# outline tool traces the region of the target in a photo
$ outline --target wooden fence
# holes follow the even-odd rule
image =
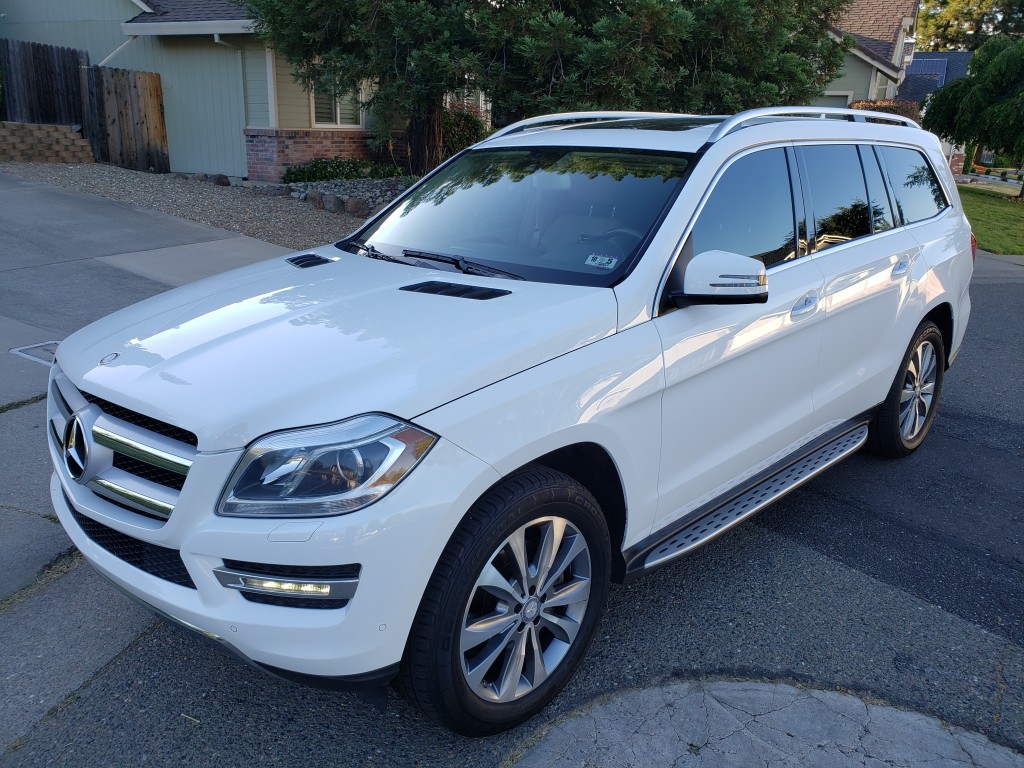
[[[0,72],[3,78],[3,107],[0,113],[4,119],[13,122],[73,125],[83,123],[83,112],[79,68],[89,64],[87,51],[20,41],[0,39]]]
[[[82,70],[83,88],[88,106],[84,121],[85,135],[90,139],[96,159],[132,169],[165,172],[169,170],[168,144],[164,119],[162,86],[160,74],[94,66]]]
[[[19,41],[0,39],[0,70],[3,104],[0,117],[13,122],[82,125],[84,135],[90,140],[95,159],[138,170],[169,171],[169,160],[160,74],[89,65],[87,52],[79,50]]]

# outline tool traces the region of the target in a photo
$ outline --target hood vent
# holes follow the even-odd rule
[[[298,268],[306,268],[324,264],[331,263],[332,260],[315,254],[310,253],[291,257],[287,259],[289,263]]]
[[[489,300],[510,294],[511,291],[471,285],[450,283],[438,281],[430,281],[402,287],[399,290],[477,300]]]

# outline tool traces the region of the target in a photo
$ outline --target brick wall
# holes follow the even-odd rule
[[[30,162],[79,163],[93,163],[94,159],[89,141],[73,131],[70,126],[4,122],[0,122],[0,161]]]
[[[961,151],[954,150],[950,156],[949,161],[950,169],[954,175],[959,175],[964,172],[965,156],[963,152]]]
[[[279,182],[285,169],[290,166],[300,164],[318,158],[350,157],[365,160],[377,159],[365,141],[371,134],[366,131],[336,131],[250,128],[245,130],[245,137],[249,180]]]

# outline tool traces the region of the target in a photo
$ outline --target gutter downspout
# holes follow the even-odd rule
[[[220,33],[214,33],[213,37],[214,43],[232,49],[239,50],[238,46],[227,42],[222,39]]]

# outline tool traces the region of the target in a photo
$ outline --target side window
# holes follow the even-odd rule
[[[872,233],[867,191],[857,148],[852,145],[803,146],[799,151],[809,190],[815,225],[814,250],[818,251]]]
[[[948,206],[948,201],[934,172],[923,155],[917,150],[893,147],[882,146],[877,148],[894,194],[900,218],[903,224],[909,224],[932,217]]]
[[[796,257],[794,211],[789,169],[784,148],[759,151],[740,158],[727,169],[713,189],[688,238],[687,249],[695,255],[710,250],[721,250],[759,259],[768,267]]]
[[[870,204],[872,231],[876,233],[888,230],[894,227],[894,220],[890,203],[876,157],[870,146],[860,146],[861,158],[866,180]]]

